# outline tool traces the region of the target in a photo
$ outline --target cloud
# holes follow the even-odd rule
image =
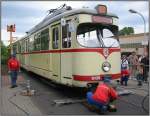
[[[40,22],[43,18],[43,17],[36,18],[34,17],[26,17],[25,19],[24,17],[22,21],[22,18],[8,18],[10,19],[3,18],[2,21],[2,25],[3,29],[6,29],[7,27],[7,25],[15,24],[16,26],[16,31],[20,33],[24,32],[24,33]]]
[[[8,33],[6,29],[1,29],[1,39],[5,45],[9,45],[9,38],[10,40],[9,31]],[[14,40],[17,40],[26,35],[24,34],[26,33],[21,33],[15,32],[14,34],[13,32],[13,37],[17,37],[17,39],[14,38]]]
[[[15,34],[20,36],[21,35],[22,35],[27,31],[29,30],[41,21],[47,14],[47,12],[49,9],[56,8],[65,3],[73,8],[82,8],[83,6],[91,8],[93,8],[98,4],[102,4],[107,5],[108,9],[108,12],[111,12],[116,14],[119,18],[119,28],[121,29],[126,26],[128,27],[130,26],[134,28],[136,34],[137,33],[143,33],[143,22],[141,18],[141,17],[136,14],[132,14],[128,12],[129,9],[133,9],[141,13],[144,17],[146,21],[147,29],[148,32],[149,30],[149,19],[148,21],[149,15],[149,8],[148,1],[56,1],[58,2],[54,1],[2,1],[2,27],[3,33],[5,29],[7,24],[16,24],[17,31]],[[7,33],[5,32],[5,34],[9,34]]]
[[[58,1],[60,2],[56,1],[58,2],[54,1],[28,1],[24,2],[26,1],[15,2],[11,2],[3,1],[2,4],[3,7],[9,7],[7,6],[11,7],[15,7],[24,9],[28,10],[26,9],[30,9],[34,10],[33,9],[37,10],[44,11],[51,9],[56,8],[60,6],[65,3],[66,4],[69,6],[72,6],[74,8],[81,8],[82,6],[89,5],[89,2],[85,1]]]

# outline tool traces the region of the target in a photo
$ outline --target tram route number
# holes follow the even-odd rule
[[[94,76],[90,79],[93,80],[100,80],[100,76]]]

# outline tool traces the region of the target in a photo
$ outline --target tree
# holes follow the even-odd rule
[[[0,41],[1,49],[1,64],[6,64],[7,62],[7,60],[9,56],[8,50],[6,46],[4,45],[2,41]]]
[[[124,27],[123,29],[119,31],[119,35],[129,35],[134,34],[134,28],[132,27]]]

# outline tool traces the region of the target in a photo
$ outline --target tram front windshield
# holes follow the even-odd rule
[[[80,45],[86,47],[120,47],[119,44],[117,36],[118,31],[118,27],[114,25],[107,25],[97,24],[87,23],[83,23],[85,24],[80,24],[77,29],[77,40]]]

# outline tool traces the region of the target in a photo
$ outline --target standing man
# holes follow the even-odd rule
[[[132,52],[132,54],[128,57],[129,65],[130,74],[132,74],[129,76],[133,77],[136,77],[136,72],[137,66],[139,63],[138,58],[136,54],[136,52]]]
[[[121,60],[121,82],[120,80],[122,86],[125,81],[125,86],[127,86],[128,79],[129,77],[129,73],[128,68],[129,70],[128,61],[126,55],[122,55]]]
[[[17,84],[16,84],[18,72],[20,68],[20,64],[18,60],[16,59],[16,55],[14,54],[12,54],[10,59],[8,61],[8,67],[11,79],[11,88],[13,88],[17,87]]]
[[[147,81],[149,69],[149,59],[148,55],[145,55],[145,57],[141,59],[141,63],[144,64],[143,73],[143,79],[146,83]]]

